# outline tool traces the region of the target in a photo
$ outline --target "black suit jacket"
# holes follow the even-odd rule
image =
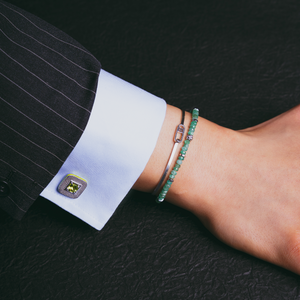
[[[0,207],[17,219],[21,218],[58,171],[77,143],[88,121],[93,106],[100,68],[100,64],[95,57],[73,39],[59,30],[38,18],[12,5],[0,0],[0,149]]]

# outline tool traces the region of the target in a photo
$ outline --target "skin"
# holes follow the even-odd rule
[[[208,229],[218,238],[225,243],[237,249],[300,274],[300,105],[293,109],[257,126],[238,131],[234,131],[217,125],[200,117],[196,130],[185,159],[167,195],[166,200],[195,214]],[[153,191],[163,172],[172,149],[175,130],[181,118],[181,110],[172,106],[168,106],[165,120],[155,149],[146,167],[133,187],[138,190],[148,192]],[[185,126],[189,126],[191,119],[190,114],[186,113]]]

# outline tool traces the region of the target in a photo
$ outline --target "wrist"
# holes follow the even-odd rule
[[[170,105],[167,106],[166,116],[158,139],[154,150],[143,172],[138,179],[134,185],[133,188],[140,191],[152,193],[159,181],[163,173],[170,155],[172,151],[174,144],[174,137],[175,131],[177,127],[180,122],[182,113],[180,109]],[[180,152],[180,146],[176,151],[175,156]],[[171,171],[171,167],[166,177],[166,178]],[[187,113],[185,119],[185,125],[186,123],[187,115]]]
[[[166,197],[166,200],[178,206],[182,207],[195,213],[199,213],[199,209],[204,208],[204,203],[209,202],[209,189],[213,189],[212,185],[215,184],[213,178],[217,162],[214,161],[216,156],[216,150],[219,149],[224,138],[224,133],[228,130],[202,118],[199,118],[198,124],[194,134],[194,137],[186,154],[186,156]],[[133,188],[145,192],[153,192],[163,173],[174,145],[174,137],[175,131],[181,119],[181,110],[168,104],[166,116],[161,132],[154,151],[148,163],[143,172],[135,184]],[[183,140],[186,138],[189,126],[192,118],[190,113],[186,111],[184,124],[186,128]],[[175,158],[168,173],[170,173],[175,163],[183,144],[182,142],[175,152]],[[199,198],[203,204],[199,205]],[[167,175],[165,181],[168,179]]]
[[[217,125],[203,118],[199,117],[197,127],[195,131],[193,140],[186,155],[185,159],[167,196],[166,200],[176,205],[184,208],[198,215],[204,214],[207,209],[209,209],[213,196],[215,185],[218,184],[218,166],[220,162],[224,145],[229,137],[230,130]],[[187,119],[187,126],[191,121],[190,114]]]

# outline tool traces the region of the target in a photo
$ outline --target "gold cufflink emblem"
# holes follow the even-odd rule
[[[73,174],[68,174],[61,182],[58,187],[58,192],[70,198],[74,199],[79,197],[86,188],[87,187],[87,183],[84,179],[77,176]]]

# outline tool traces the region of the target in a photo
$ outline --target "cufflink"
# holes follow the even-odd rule
[[[58,192],[70,198],[74,199],[79,197],[87,187],[87,181],[73,174],[68,174],[61,182],[58,187]]]

